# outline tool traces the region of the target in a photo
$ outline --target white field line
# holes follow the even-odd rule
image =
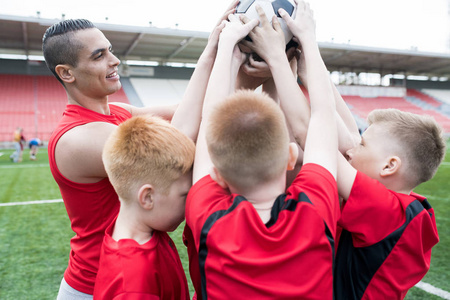
[[[27,205],[40,204],[59,203],[64,201],[61,199],[54,199],[52,200],[38,200],[32,201],[16,202],[4,203],[0,203],[0,207],[3,206],[12,206]]]
[[[438,296],[444,299],[450,299],[450,293],[446,291],[439,288],[435,287],[430,284],[420,281],[415,286],[427,292],[428,293]]]
[[[441,298],[450,300],[450,293],[446,291],[439,288],[435,287],[430,284],[421,281],[415,285],[418,288],[423,290],[428,293],[441,297]],[[26,205],[39,204],[60,203],[64,201],[61,199],[54,199],[52,200],[40,200],[32,201],[20,202],[4,203],[0,203],[0,207],[3,206],[11,206]]]
[[[27,168],[44,167],[49,167],[49,164],[22,164],[18,163],[13,165],[8,165],[0,166],[0,169],[17,168]]]

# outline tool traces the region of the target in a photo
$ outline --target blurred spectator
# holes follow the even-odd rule
[[[36,160],[36,156],[38,151],[38,147],[43,145],[43,142],[38,138],[34,138],[30,140],[28,146],[29,144],[30,152],[30,160]]]
[[[22,161],[23,147],[23,143],[26,141],[23,135],[23,130],[21,127],[17,127],[15,131],[14,130],[13,138],[15,153],[11,154],[10,158],[13,162],[17,163]]]

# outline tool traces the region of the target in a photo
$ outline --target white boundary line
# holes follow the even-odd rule
[[[0,169],[17,168],[26,168],[43,167],[49,167],[49,164],[24,164],[16,163],[18,164],[10,165],[6,165],[0,166]]]
[[[450,300],[450,293],[446,291],[439,288],[435,287],[430,284],[426,283],[422,281],[420,281],[414,286],[416,287],[423,290],[428,293],[435,295],[444,299],[446,299]],[[64,201],[61,199],[54,199],[52,200],[40,200],[32,201],[18,202],[4,203],[0,203],[0,207],[5,206],[13,206],[26,205],[41,204],[60,203]]]
[[[423,290],[427,292],[428,293],[438,296],[444,299],[450,299],[450,293],[446,291],[439,288],[435,287],[430,284],[426,283],[422,281],[419,281],[415,286],[418,288]]]
[[[8,165],[0,166],[0,168],[23,168],[36,167],[40,167],[49,166],[49,164],[23,164],[17,163],[19,164]],[[444,166],[450,166],[450,162],[442,162],[441,165]],[[0,157],[2,154],[3,153],[0,153]]]
[[[63,200],[61,199],[54,199],[52,200],[40,200],[32,201],[16,202],[4,203],[0,203],[0,207],[5,206],[11,206],[28,205],[39,204],[58,203],[63,202]]]

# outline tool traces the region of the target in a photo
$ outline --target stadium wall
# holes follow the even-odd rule
[[[122,64],[119,67],[119,72],[122,77],[139,77],[165,79],[190,79],[190,78],[195,68],[183,67],[157,66],[133,66]],[[44,61],[40,61],[7,59],[0,59],[0,74],[38,75],[53,75],[48,69]]]
[[[120,65],[119,70],[120,75],[124,77],[141,78],[169,79],[190,79],[191,76],[195,68],[181,67],[157,66],[145,66],[147,67],[138,66]]]
[[[32,61],[20,60],[0,59],[0,74],[6,74],[29,75],[52,75],[52,74],[47,67],[44,61]]]
[[[450,88],[450,81],[439,81],[423,80],[425,81],[419,80],[407,80],[406,83],[406,88],[417,89],[417,90],[426,89],[444,89],[449,90]],[[390,81],[390,85],[393,86],[402,86],[403,84],[403,80],[401,79],[391,79]]]

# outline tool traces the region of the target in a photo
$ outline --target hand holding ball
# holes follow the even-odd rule
[[[259,16],[256,10],[255,6],[258,5],[263,9],[269,22],[272,23],[272,17],[276,15],[284,33],[286,45],[290,42],[293,36],[293,35],[287,26],[285,22],[278,13],[278,9],[282,8],[294,19],[296,11],[296,6],[294,0],[241,0],[237,6],[235,14],[244,14],[247,18],[252,19],[259,19]]]

